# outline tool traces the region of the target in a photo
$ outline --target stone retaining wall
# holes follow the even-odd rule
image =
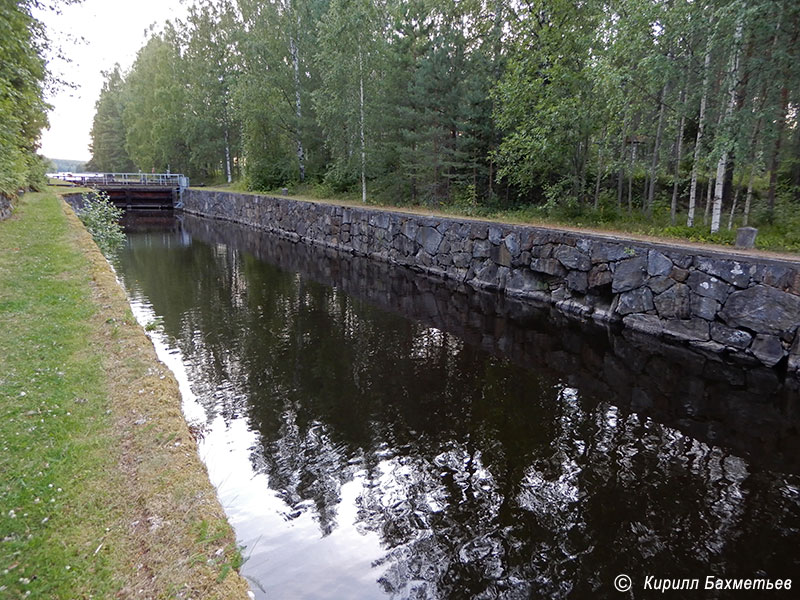
[[[12,211],[12,207],[10,199],[9,199],[2,194],[0,194],[0,221],[7,219],[11,215]]]
[[[604,235],[422,215],[236,193],[189,189],[183,195],[183,211],[246,224],[290,239],[341,250],[444,277],[478,288],[502,291],[509,296],[553,304],[564,312],[602,322],[620,322],[624,327],[748,363],[800,371],[800,261],[770,259],[749,255],[625,239]]]

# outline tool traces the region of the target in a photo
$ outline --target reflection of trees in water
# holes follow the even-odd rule
[[[799,564],[791,533],[800,526],[798,479],[750,468],[745,461],[580,390],[566,386],[549,371],[527,370],[488,354],[443,330],[384,313],[330,288],[310,282],[220,246],[193,245],[153,262],[144,248],[134,248],[127,258],[126,279],[134,274],[186,358],[195,390],[210,418],[219,413],[227,419],[246,414],[260,439],[252,451],[252,462],[286,503],[289,520],[310,511],[325,536],[336,528],[342,485],[358,476],[364,485],[357,499],[358,530],[379,536],[387,554],[378,562],[381,588],[392,597],[590,597],[605,590],[618,573],[648,573],[667,577],[744,576],[761,571],[774,577],[789,575]]]
[[[270,485],[287,505],[286,519],[298,518],[305,510],[312,510],[323,535],[329,535],[336,526],[336,513],[341,498],[340,493],[341,484],[352,478],[354,469],[347,467],[347,456],[343,455],[342,448],[334,447],[322,424],[312,424],[303,432],[297,423],[295,412],[288,410],[283,413],[284,423],[278,433],[278,438],[267,447],[255,449],[253,456],[256,470],[268,473],[270,477]]]

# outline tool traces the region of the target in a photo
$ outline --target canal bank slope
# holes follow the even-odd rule
[[[52,193],[24,195],[11,219],[0,224],[0,394],[3,400],[0,410],[0,469],[4,474],[0,489],[2,539],[0,554],[8,559],[0,576],[0,595],[42,597],[248,598],[246,582],[235,572],[242,559],[182,414],[178,386],[167,368],[156,359],[154,348],[132,316],[127,300],[109,266],[73,212]]]
[[[800,260],[632,239],[587,232],[480,221],[212,190],[188,189],[182,198],[184,212],[242,223],[294,240],[336,249],[411,268],[477,288],[495,290],[512,297],[554,305],[567,314],[614,324],[674,343],[687,344],[702,352],[721,355],[743,364],[761,364],[798,373],[800,369]]]

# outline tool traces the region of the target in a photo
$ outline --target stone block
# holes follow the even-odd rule
[[[597,288],[612,283],[613,276],[607,264],[600,264],[594,266],[590,271],[588,275],[588,284],[589,288]]]
[[[653,301],[659,316],[664,319],[686,319],[691,316],[690,291],[688,285],[677,283],[675,285],[655,297]]]
[[[418,229],[416,237],[416,241],[423,247],[428,254],[433,255],[437,253],[443,238],[442,234],[433,227],[423,226]]]
[[[710,327],[708,322],[703,319],[696,318],[685,320],[669,320],[663,322],[663,331],[665,336],[671,339],[681,341],[708,341],[710,338]]]
[[[452,262],[455,267],[460,268],[468,268],[472,260],[472,254],[464,252],[458,252],[452,254]]]
[[[709,321],[714,321],[721,304],[712,298],[693,294],[691,301],[691,310],[693,315]]]
[[[501,226],[497,225],[489,225],[487,235],[488,233],[488,239],[493,245],[498,245],[502,242],[503,238],[503,231]]]
[[[649,335],[659,336],[664,328],[661,321],[656,315],[642,314],[631,314],[626,316],[622,320],[624,325],[629,328]]]
[[[529,231],[527,232],[523,232],[520,234],[521,238],[521,249],[523,252],[531,250],[534,244],[535,233]]]
[[[670,277],[676,281],[680,282],[684,282],[688,279],[689,275],[689,271],[686,269],[678,267],[674,267],[670,273]]]
[[[589,257],[576,248],[569,246],[558,246],[553,253],[553,257],[559,260],[566,268],[582,271],[589,271],[591,267],[591,261]]]
[[[725,323],[734,328],[746,328],[756,332],[774,335],[795,331],[800,323],[800,297],[784,292],[772,287],[763,285],[757,285],[750,288],[732,293],[723,307],[719,314]]]
[[[435,257],[437,264],[444,266],[450,266],[453,262],[453,258],[451,254],[446,252],[440,251]]]
[[[413,218],[409,218],[402,224],[401,229],[402,234],[411,240],[415,240],[419,228],[416,222]],[[343,223],[344,221],[344,214],[343,216]]]
[[[492,260],[500,266],[509,267],[511,266],[512,258],[511,254],[505,244],[499,245],[492,245],[490,253]]]
[[[531,257],[536,258],[548,258],[552,257],[554,246],[551,244],[545,244],[532,247],[530,252]]]
[[[569,298],[556,303],[556,307],[563,312],[584,318],[588,317],[592,309],[574,298]]]
[[[416,244],[404,235],[397,235],[392,242],[392,247],[405,256],[412,254],[416,251]],[[342,235],[342,241],[349,241],[350,237],[349,233]]]
[[[779,338],[773,335],[757,334],[750,347],[750,350],[765,366],[772,367],[782,360],[785,354],[783,346]]]
[[[689,345],[702,351],[715,355],[724,351],[725,350],[725,346],[712,340],[704,341],[696,341],[690,340]],[[709,361],[707,362],[716,364],[715,361]],[[729,378],[728,381],[732,381]]]
[[[421,248],[415,256],[415,259],[418,264],[428,267],[434,263],[433,256],[428,253],[423,249]]]
[[[473,243],[472,256],[475,258],[489,258],[491,254],[491,243],[487,240],[483,239],[481,240],[477,240]]]
[[[594,264],[621,260],[630,257],[629,251],[623,243],[595,242],[592,247],[591,256],[591,260]]]
[[[506,236],[504,240],[504,244],[506,248],[512,257],[515,258],[519,256],[521,252],[521,246],[519,240],[519,236],[515,233],[511,233]]]
[[[654,308],[653,296],[651,290],[645,286],[637,289],[625,292],[620,295],[616,310],[620,315],[627,315],[633,313],[644,313]]]
[[[582,294],[585,294],[588,288],[588,277],[586,272],[582,271],[570,271],[567,276],[566,281],[567,287],[572,290]]]
[[[651,277],[662,276],[666,276],[670,274],[673,268],[673,263],[667,256],[655,250],[649,250],[648,255],[647,272]]]
[[[564,277],[567,271],[557,259],[553,258],[537,258],[532,260],[530,267],[532,271],[547,274],[553,276]]]
[[[788,370],[791,372],[800,372],[800,332],[798,332],[795,337],[794,343],[792,345],[789,353],[788,366]]]
[[[567,299],[571,297],[570,293],[564,285],[561,285],[552,290],[551,294],[551,298],[553,302],[560,302]]]
[[[655,277],[651,277],[647,282],[647,286],[652,290],[654,294],[660,294],[672,287],[676,282],[675,280],[669,277],[661,276],[657,276]]]
[[[465,281],[468,269],[464,268],[460,268],[454,265],[450,265],[446,270],[446,275],[450,278],[460,283]]]
[[[470,230],[470,237],[475,240],[483,240],[487,239],[488,233],[488,225],[485,223],[476,222],[472,222]]]
[[[752,335],[748,332],[732,328],[717,322],[711,324],[710,334],[712,339],[726,346],[738,349],[744,349],[748,347],[752,340]]]
[[[545,291],[549,288],[544,281],[528,268],[522,268],[520,269],[515,269],[510,272],[506,282],[506,291],[511,295],[517,295],[524,296],[534,292],[541,292]]]
[[[497,272],[497,281],[498,289],[503,290],[505,289],[510,271],[509,267],[499,266]]]
[[[741,227],[737,229],[735,245],[738,248],[754,248],[755,240],[758,232],[757,228],[749,227]]]
[[[695,294],[712,298],[723,304],[730,293],[730,285],[718,278],[699,271],[692,271],[687,279],[687,283]]]
[[[754,280],[763,284],[783,290],[790,288],[797,273],[796,269],[784,265],[772,264],[767,264],[758,266],[753,276]]]
[[[647,260],[646,256],[635,256],[618,262],[613,272],[612,287],[613,292],[618,293],[634,289],[640,287],[645,281],[647,274]]]
[[[498,266],[492,260],[487,260],[482,265],[477,268],[474,276],[470,283],[478,287],[488,289],[497,289],[498,285]]]
[[[694,261],[694,255],[690,254],[680,251],[671,251],[666,253],[676,267],[682,269],[687,270],[691,267]]]
[[[388,213],[380,212],[376,212],[370,215],[369,220],[370,225],[382,229],[388,229],[390,222],[390,216]]]
[[[750,276],[749,269],[739,261],[710,258],[697,256],[695,260],[695,266],[699,270],[723,280],[738,287],[743,288],[747,287],[750,281]]]

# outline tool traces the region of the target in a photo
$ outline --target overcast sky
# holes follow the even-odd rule
[[[64,7],[60,15],[50,12],[37,14],[46,25],[50,39],[73,61],[69,65],[54,58],[50,62],[50,70],[76,85],[76,89],[63,89],[47,100],[55,108],[49,113],[50,129],[43,132],[41,154],[51,158],[85,160],[90,158],[89,146],[94,107],[103,84],[102,71],[109,70],[117,62],[126,70],[132,65],[138,50],[145,42],[145,31],[153,22],[160,29],[167,20],[186,17],[186,0],[84,0],[82,4]]]

